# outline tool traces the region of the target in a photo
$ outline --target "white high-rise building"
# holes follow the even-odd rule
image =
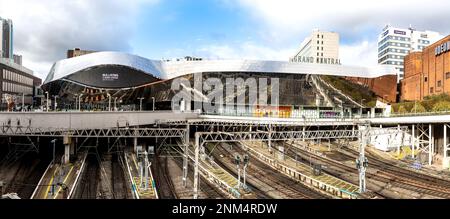
[[[438,32],[430,31],[417,31],[411,27],[407,29],[398,28],[386,25],[382,32],[378,38],[378,63],[386,65],[393,65],[398,71],[398,82],[403,79],[404,73],[404,58],[409,52],[414,51],[420,51],[427,46],[435,42],[441,38],[440,34]]]
[[[339,34],[335,32],[321,31],[317,29],[314,29],[311,35],[306,38],[301,44],[300,48],[294,56],[290,58],[290,62],[316,63],[321,64],[340,64],[339,53]]]

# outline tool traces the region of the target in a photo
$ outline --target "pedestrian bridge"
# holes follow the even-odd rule
[[[112,112],[106,111],[108,112],[4,112],[0,113],[0,124],[3,126],[15,126],[46,129],[48,128],[55,129],[78,130],[105,129],[119,127],[138,126],[159,123],[159,121],[168,120],[186,121],[189,119],[193,119],[198,118],[199,114],[190,112],[156,111],[116,111]]]
[[[116,111],[112,112],[108,111],[95,112],[89,111],[73,111],[71,112],[0,112],[0,125],[29,128],[52,129],[77,130],[107,129],[121,127],[134,127],[155,124],[186,124],[199,125],[203,124],[232,125],[267,125],[269,124],[283,126],[343,126],[356,125],[369,122],[374,125],[420,124],[441,123],[450,123],[450,115],[409,116],[403,117],[356,118],[284,118],[262,117],[239,116],[202,115],[197,112],[152,111]]]

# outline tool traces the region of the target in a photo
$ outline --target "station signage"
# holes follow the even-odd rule
[[[332,58],[316,57],[317,58],[311,57],[302,56],[298,56],[292,59],[293,62],[308,63],[328,64],[334,64],[339,65],[341,64],[339,59]]]
[[[298,56],[294,59],[296,59],[295,61],[303,63],[314,63],[314,57],[300,56]]]
[[[102,81],[114,81],[119,79],[119,74],[115,73],[105,73],[103,74],[102,75]]]
[[[439,45],[435,48],[435,56],[438,56],[449,51],[450,49],[450,41],[446,41],[448,42],[445,42]]]
[[[405,35],[406,35],[406,32],[405,31],[395,30],[394,29],[394,34]]]

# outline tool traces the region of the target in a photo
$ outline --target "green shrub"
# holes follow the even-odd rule
[[[450,111],[450,101],[448,101],[444,100],[446,101],[441,101],[437,103],[433,106],[433,111]]]
[[[410,112],[413,113],[417,113],[415,112],[420,113],[427,112],[427,111],[423,105],[419,103],[416,103],[412,108]]]
[[[402,113],[403,114],[408,112],[405,107],[404,105],[400,105],[400,107],[399,107],[397,112],[400,113]]]

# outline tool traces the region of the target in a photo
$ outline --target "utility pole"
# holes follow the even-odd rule
[[[366,169],[368,165],[368,161],[366,157],[365,156],[365,148],[367,144],[368,140],[370,128],[370,124],[369,124],[365,126],[365,129],[360,132],[361,134],[360,139],[359,156],[357,160],[356,159],[356,164],[359,174],[359,193],[364,193],[366,190],[366,182],[365,175]]]
[[[197,132],[195,134],[195,140],[194,151],[195,155],[194,160],[194,197],[192,198],[197,199],[198,199],[198,189],[199,171],[199,162],[198,164],[199,157],[200,139],[200,134],[201,133]]]
[[[183,182],[183,186],[186,187],[187,185],[188,166],[188,161],[189,151],[188,153],[189,145],[189,129],[190,131],[189,123],[186,128],[186,130],[184,142],[184,148],[183,165],[183,179],[182,177]]]

